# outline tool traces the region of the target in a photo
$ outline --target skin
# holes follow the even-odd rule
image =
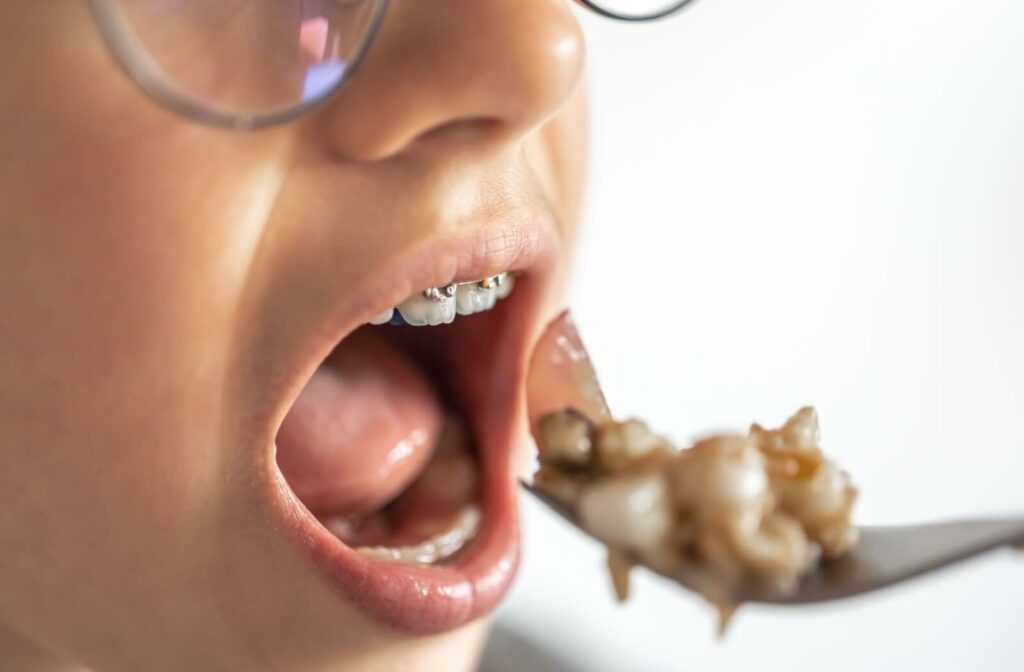
[[[325,315],[360,302],[358,284],[383,277],[406,251],[453,235],[478,221],[465,212],[500,214],[511,202],[527,201],[555,212],[566,251],[577,212],[583,160],[582,39],[570,4],[559,0],[395,0],[376,44],[348,84],[323,107],[288,125],[257,132],[231,132],[191,123],[153,104],[119,69],[97,33],[83,0],[0,1],[0,9],[0,183],[0,587],[0,658],[10,670],[454,670],[472,667],[484,632],[479,623],[439,636],[415,638],[386,630],[329,590],[318,572],[257,513],[252,483],[268,467],[254,454],[253,422],[263,409],[258,391],[280,371],[274,368]]]

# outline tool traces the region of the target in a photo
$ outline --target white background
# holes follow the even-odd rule
[[[633,26],[585,17],[593,108],[592,172],[571,302],[616,413],[642,415],[680,442],[712,429],[744,429],[748,422],[779,423],[802,404],[815,404],[821,415],[825,448],[851,470],[861,488],[860,522],[890,523],[1024,510],[1024,5],[1015,0],[701,0],[687,12],[659,25]],[[697,599],[641,575],[627,607],[613,604],[600,550],[527,501],[525,508],[526,552],[520,580],[500,615],[503,626],[562,653],[590,672],[723,671],[1024,671],[1024,559],[1006,552],[887,593],[828,607],[785,611],[751,608],[740,613],[724,643],[714,640],[714,613]]]

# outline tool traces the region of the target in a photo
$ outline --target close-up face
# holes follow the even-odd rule
[[[622,0],[0,0],[0,672],[450,672],[731,670],[1020,669],[1017,623],[1024,590],[1017,554],[974,564],[974,556],[1022,543],[1019,381],[1024,377],[1023,228],[1024,5],[1003,0],[881,2]]]
[[[515,573],[518,555],[514,472],[528,448],[522,381],[532,342],[558,306],[574,237],[584,160],[583,44],[575,4],[561,0],[395,0],[390,3],[275,0],[265,15],[232,2],[134,0],[21,2],[0,1],[0,362],[0,655],[11,669],[182,670],[456,670],[472,668],[482,642],[484,618],[502,598]],[[373,44],[361,30],[380,18]],[[140,69],[165,79],[140,83]],[[308,77],[297,90],[296,67]]]

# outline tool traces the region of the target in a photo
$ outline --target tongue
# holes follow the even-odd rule
[[[442,407],[432,387],[415,363],[394,345],[376,335],[362,330],[345,339],[313,376],[286,417],[276,439],[278,465],[295,494],[315,514],[356,513],[377,510],[400,493],[424,467],[437,440],[443,421]]]

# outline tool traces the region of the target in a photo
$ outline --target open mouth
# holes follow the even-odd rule
[[[512,447],[526,432],[522,379],[543,283],[536,244],[507,260],[523,262],[506,268],[523,270],[494,273],[494,258],[481,265],[491,272],[469,275],[476,278],[416,291],[387,310],[366,305],[361,325],[339,340],[295,393],[276,433],[276,460],[286,521],[344,597],[389,626],[413,633],[435,633],[457,627],[491,611],[509,587],[519,560]]]
[[[312,514],[338,539],[368,557],[410,564],[438,566],[451,563],[478,534],[481,515],[481,464],[468,414],[467,359],[477,370],[495,357],[492,346],[508,317],[506,301],[514,285],[514,275],[503,273],[477,281],[448,285],[416,293],[395,308],[386,310],[344,339],[314,373],[285,418],[277,437],[277,463],[293,492]]]

